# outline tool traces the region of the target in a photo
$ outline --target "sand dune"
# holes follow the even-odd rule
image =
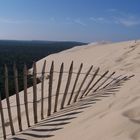
[[[65,70],[67,71],[72,60],[74,61],[74,70],[76,71],[79,67],[80,63],[83,62],[84,66],[83,72],[87,70],[92,64],[95,70],[99,66],[101,69],[101,73],[107,70],[114,71],[119,75],[130,75],[134,74],[136,76],[125,82],[121,88],[116,93],[112,94],[107,97],[99,97],[93,102],[91,101],[92,95],[88,100],[91,100],[82,104],[76,107],[80,107],[76,110],[72,109],[68,113],[70,114],[64,115],[66,112],[62,115],[61,115],[56,119],[52,118],[52,121],[48,121],[44,120],[34,127],[20,134],[13,137],[13,139],[32,139],[63,140],[104,140],[140,140],[140,77],[140,41],[128,41],[124,42],[115,43],[97,44],[91,44],[80,47],[76,47],[72,49],[61,52],[60,53],[51,55],[37,62],[37,71],[41,72],[44,60],[48,61],[47,62],[47,67],[46,71],[49,71],[50,65],[53,60],[55,64],[55,71],[59,70],[61,63],[64,62]],[[15,99],[12,97],[11,101]],[[83,108],[79,109],[81,108],[83,104]]]

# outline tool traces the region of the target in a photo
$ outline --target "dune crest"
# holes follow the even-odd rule
[[[117,73],[117,76],[122,75],[134,75],[136,76],[127,81],[114,93],[110,95],[102,96],[96,98],[95,100],[91,101],[92,98],[89,98],[90,102],[86,102],[76,105],[83,110],[78,109],[77,112],[73,112],[73,109],[66,115],[59,116],[61,117],[56,120],[52,119],[52,121],[44,121],[36,127],[28,130],[25,132],[12,138],[15,139],[34,139],[59,140],[57,139],[66,140],[78,140],[76,139],[85,140],[122,140],[139,140],[140,138],[140,85],[140,41],[131,40],[133,41],[120,42],[118,43],[107,43],[91,44],[73,48],[56,54],[51,55],[37,62],[37,73],[41,72],[44,60],[46,60],[47,66],[46,72],[47,70],[48,72],[52,61],[54,61],[55,67],[54,66],[55,71],[58,71],[62,62],[64,62],[65,71],[68,71],[71,61],[74,61],[74,70],[77,70],[79,67],[82,61],[84,65],[83,73],[87,71],[92,64],[94,72],[99,66],[101,69],[101,75],[107,70],[114,71]],[[29,71],[32,72],[32,69]]]

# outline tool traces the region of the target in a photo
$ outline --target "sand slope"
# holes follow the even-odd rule
[[[60,124],[56,126],[44,124],[44,126],[40,124],[32,130],[29,130],[22,134],[15,136],[15,138],[29,139],[33,139],[64,140],[111,140],[140,140],[140,79],[140,41],[129,41],[117,43],[88,45],[80,47],[76,47],[72,49],[64,51],[60,53],[51,55],[37,62],[37,68],[38,72],[41,72],[43,63],[46,58],[48,67],[47,71],[48,71],[52,60],[54,60],[55,66],[55,70],[59,69],[61,63],[64,62],[66,71],[72,60],[74,60],[74,69],[77,70],[81,62],[85,63],[84,64],[84,72],[93,64],[96,69],[99,65],[101,69],[101,73],[105,71],[105,70],[116,71],[118,75],[123,74],[129,75],[134,74],[136,75],[128,81],[120,88],[118,92],[109,96],[110,97],[104,98],[100,97],[101,101],[97,101],[86,108],[77,110],[78,111],[82,111],[81,113],[77,113],[70,115],[60,117],[61,121],[58,120],[59,123],[71,122],[66,125],[62,125]],[[47,135],[55,135],[47,138]],[[47,130],[51,129],[52,131]]]

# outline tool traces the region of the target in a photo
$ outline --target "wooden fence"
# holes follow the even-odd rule
[[[77,72],[73,72],[73,66],[74,64],[72,60],[68,73],[64,71],[64,63],[61,64],[59,73],[54,70],[54,62],[52,62],[49,72],[46,72],[46,61],[44,61],[44,64],[41,73],[37,73],[37,69],[35,61],[33,64],[33,71],[32,80],[33,78],[32,102],[30,102],[28,99],[28,73],[27,67],[28,66],[24,65],[23,74],[23,86],[24,84],[23,91],[24,95],[22,99],[20,97],[23,93],[19,94],[18,71],[15,63],[13,68],[14,74],[14,80],[15,90],[16,106],[17,116],[18,131],[21,131],[27,128],[23,128],[23,124],[22,117],[23,111],[21,111],[21,107],[23,108],[24,105],[24,110],[26,121],[26,126],[29,127],[37,123],[48,116],[50,116],[54,113],[58,112],[58,111],[63,109],[67,106],[73,104],[83,98],[84,98],[90,94],[92,94],[106,88],[110,85],[129,78],[133,76],[128,77],[126,76],[118,76],[114,78],[111,76],[115,75],[115,72],[112,73],[108,75],[109,71],[104,72],[103,74],[99,74],[100,68],[98,68],[93,71],[93,67],[92,65],[86,73],[82,73],[83,66],[82,62]],[[5,140],[7,136],[6,127],[9,127],[12,135],[16,133],[14,124],[13,117],[11,110],[12,107],[10,103],[9,91],[8,80],[8,70],[6,65],[5,65],[4,69],[5,88],[5,92],[7,108],[3,108],[3,101],[1,101],[1,96],[0,99],[0,106],[1,124],[3,133],[3,137]],[[38,74],[41,74],[40,90],[38,93],[38,89],[37,78]],[[29,109],[29,103],[31,103],[32,103],[32,110],[33,110],[32,114],[33,118],[30,117],[31,112]],[[3,112],[7,112],[8,119],[9,125],[5,125],[7,124],[7,120],[5,120],[5,113]],[[65,82],[64,90],[61,94],[60,89],[62,88],[62,84],[64,85]],[[56,76],[54,79],[54,74],[58,73],[57,79]],[[43,104],[47,102],[47,108]],[[64,75],[65,73],[65,80],[63,80]],[[45,84],[47,83],[44,81],[48,81],[47,86]],[[37,98],[37,96],[40,96],[40,99]],[[38,106],[39,101],[40,102],[40,106]],[[60,108],[58,110],[58,106],[59,104]],[[55,92],[54,89],[54,83],[55,85]],[[21,101],[23,102],[21,105]],[[46,110],[47,109],[47,111],[43,111]]]

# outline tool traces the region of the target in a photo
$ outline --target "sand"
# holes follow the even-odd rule
[[[140,85],[140,41],[135,42],[134,40],[125,42],[113,43],[91,44],[79,47],[77,47],[55,54],[49,56],[37,62],[37,70],[39,74],[41,72],[44,59],[47,63],[47,67],[46,71],[49,71],[50,65],[53,60],[55,64],[55,70],[58,71],[60,66],[63,61],[64,63],[65,71],[68,71],[70,63],[73,59],[74,63],[74,71],[77,71],[81,62],[83,62],[84,66],[83,72],[87,71],[92,64],[95,70],[99,66],[101,69],[100,74],[108,70],[111,72],[115,71],[116,75],[130,75],[135,74],[135,77],[132,78],[124,83],[122,87],[118,91],[111,94],[107,97],[99,97],[92,101],[92,96],[87,100],[68,108],[67,108],[62,112],[56,118],[52,117],[42,121],[37,125],[13,137],[13,139],[28,139],[57,140],[94,140],[139,140],[140,138]],[[29,93],[29,98],[32,102],[32,88],[28,89]],[[15,103],[15,96],[12,96],[10,100],[14,106]],[[38,85],[38,92],[40,92],[40,85]],[[25,116],[24,110],[23,106],[23,116]],[[32,104],[30,107],[32,113]],[[22,93],[20,98],[23,98]],[[54,92],[55,90],[55,84],[54,86]],[[62,80],[65,81],[65,78]],[[40,98],[38,95],[38,99]],[[15,122],[16,124],[16,117]],[[32,72],[32,70],[29,71]]]

